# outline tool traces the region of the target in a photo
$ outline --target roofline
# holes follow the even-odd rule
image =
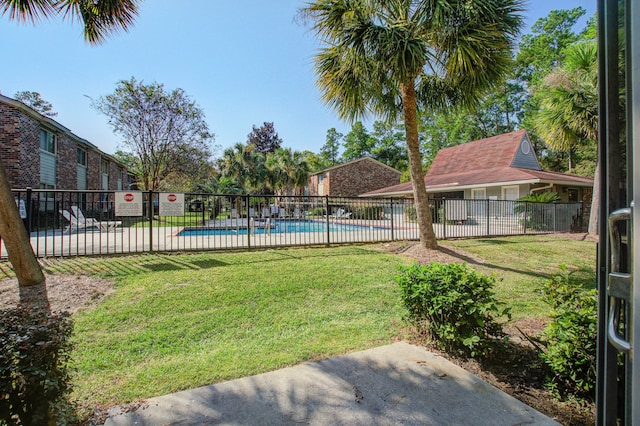
[[[51,118],[41,114],[22,102],[19,101],[0,94],[0,101],[8,105],[15,107],[32,118],[49,127],[57,130],[63,133],[75,141],[79,143],[95,150],[101,153],[101,155],[106,156],[112,159],[117,163],[121,165],[126,166],[123,162],[117,160],[114,156],[103,151],[91,142],[76,135],[69,129]]]
[[[357,162],[365,160],[370,160],[400,175],[402,174],[402,172],[369,156],[366,156],[344,163],[333,166],[310,174],[309,176],[317,175],[335,169]]]
[[[427,185],[426,190],[427,194],[447,191],[502,186],[507,186],[525,184],[546,183],[560,185],[587,187],[590,187],[594,185],[586,182],[570,182],[559,180],[552,180],[536,178],[529,179],[514,181],[493,182],[482,184],[473,184],[456,186],[457,182],[435,185]],[[374,194],[363,194],[359,197],[373,197],[382,196],[405,195],[414,193],[412,188],[408,190],[387,192]]]

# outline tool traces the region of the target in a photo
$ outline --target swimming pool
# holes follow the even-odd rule
[[[266,227],[266,222],[262,220],[256,221],[256,225],[251,231],[252,234],[264,234],[269,232],[273,234],[298,233],[327,232],[327,221],[301,220],[293,219],[295,220],[272,220],[270,223],[270,229]],[[213,227],[201,227],[185,228],[176,235],[180,236],[213,236],[236,235],[247,235],[248,230],[245,226],[221,228]],[[329,232],[346,232],[364,230],[385,230],[389,228],[351,224],[329,223]]]

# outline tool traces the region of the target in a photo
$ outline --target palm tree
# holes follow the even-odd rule
[[[233,179],[243,188],[244,192],[251,192],[256,191],[260,192],[264,189],[267,179],[267,170],[264,156],[259,152],[257,152],[254,145],[245,145],[241,143],[236,143],[233,147],[226,149],[223,154],[221,162],[221,173],[222,177],[229,177]]]
[[[101,44],[110,33],[122,30],[127,31],[134,21],[137,15],[139,0],[11,0],[0,0],[0,9],[3,15],[8,13],[11,20],[36,23],[42,18],[47,18],[59,14],[81,22],[84,27],[83,31],[85,40],[91,44]]]
[[[280,192],[281,195],[289,195],[295,192],[296,189],[305,185],[308,181],[309,167],[302,154],[297,151],[293,151],[289,148],[280,148],[267,157],[266,165],[269,172],[269,185],[274,192]]]
[[[37,23],[41,17],[45,18],[55,14],[62,14],[81,21],[84,26],[85,39],[91,44],[102,43],[111,32],[128,29],[137,14],[137,6],[140,0],[0,0],[0,10],[2,15],[9,13],[9,18],[16,21]],[[29,237],[23,225],[17,208],[15,204],[8,179],[2,164],[0,164],[0,235],[3,239],[7,249],[7,253],[21,288],[28,286],[43,284],[46,280],[31,247]]]
[[[597,46],[592,40],[575,44],[567,49],[564,63],[546,76],[541,84],[537,89],[536,96],[539,100],[541,108],[534,120],[536,130],[549,147],[556,150],[570,150],[579,144],[593,144],[597,146],[598,101]],[[600,155],[598,153],[597,157],[588,232],[597,235],[598,229],[599,184]]]
[[[317,0],[303,8],[302,14],[313,21],[313,28],[326,45],[315,58],[315,67],[323,100],[338,111],[339,117],[353,121],[371,112],[393,123],[404,118],[407,148],[421,243],[426,248],[437,248],[427,197],[418,138],[418,109],[442,108],[453,104],[477,102],[484,92],[499,82],[511,63],[511,52],[522,21],[523,0]]]

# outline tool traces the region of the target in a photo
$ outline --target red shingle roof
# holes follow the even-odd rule
[[[583,186],[593,185],[593,179],[554,172],[543,171],[539,165],[534,155],[528,157],[527,168],[512,166],[517,155],[523,139],[529,140],[525,129],[471,142],[440,150],[437,154],[430,168],[425,177],[427,192],[444,192],[476,186],[490,186],[499,184],[530,183],[560,183]],[[412,182],[408,182],[362,194],[368,196],[400,194],[412,192]]]

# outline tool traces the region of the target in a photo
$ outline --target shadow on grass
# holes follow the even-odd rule
[[[54,258],[41,259],[41,264],[46,274],[77,274],[96,275],[106,277],[116,277],[155,272],[162,272],[184,270],[200,270],[234,265],[267,263],[288,261],[297,259],[302,260],[307,259],[378,254],[380,253],[363,247],[349,247],[343,250],[309,249],[273,249],[257,251],[232,253],[222,253],[169,254],[165,253],[100,257]],[[7,275],[12,274],[12,270],[3,271]]]

